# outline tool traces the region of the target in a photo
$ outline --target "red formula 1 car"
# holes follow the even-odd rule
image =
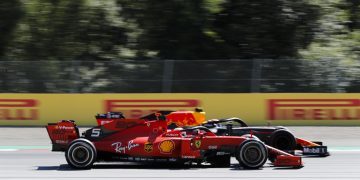
[[[78,128],[73,121],[64,120],[57,123],[50,124],[46,127],[53,145],[53,151],[64,151],[66,160],[71,167],[79,169],[91,168],[95,162],[116,161],[160,162],[176,162],[180,163],[191,162],[201,163],[202,162],[208,162],[214,165],[225,166],[230,166],[230,157],[236,157],[240,165],[245,168],[256,169],[262,167],[267,160],[268,155],[276,157],[273,165],[281,167],[302,167],[302,162],[301,157],[295,156],[266,145],[262,142],[254,138],[238,136],[218,136],[205,127],[193,127],[192,133],[186,133],[190,129],[182,130],[168,130],[168,122],[161,115],[155,114],[147,117],[149,119],[126,119],[119,113],[110,113],[97,116],[98,123],[103,124],[85,131],[80,138]],[[188,112],[177,113],[177,116],[188,116]],[[151,118],[155,115],[156,119]]]

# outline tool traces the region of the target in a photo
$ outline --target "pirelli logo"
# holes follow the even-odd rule
[[[104,102],[105,112],[123,112],[127,118],[139,118],[145,115],[162,110],[192,110],[197,107],[201,106],[200,100],[194,99],[139,99],[135,100],[125,99],[119,99],[117,100],[105,100]]]
[[[0,120],[39,120],[38,102],[37,100],[33,99],[0,99]]]
[[[360,99],[269,99],[268,102],[268,120],[360,120]]]

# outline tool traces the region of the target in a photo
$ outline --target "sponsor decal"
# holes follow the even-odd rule
[[[68,142],[68,140],[55,140],[55,143],[60,144],[67,144]]]
[[[166,136],[169,137],[179,137],[181,135],[177,133],[167,133]]]
[[[126,153],[126,147],[122,146],[122,143],[120,142],[116,142],[114,143],[110,146],[114,147],[115,152],[120,153]]]
[[[182,156],[183,159],[195,159],[195,156]]]
[[[216,152],[216,155],[222,156],[223,155],[230,154],[225,152],[224,152],[220,151],[222,152]]]
[[[54,135],[63,135],[71,133],[76,134],[75,127],[71,126],[65,126],[59,125],[61,126],[54,126],[54,128],[55,129],[51,130],[51,134]],[[65,137],[64,139],[66,139]]]
[[[360,120],[360,99],[269,99],[268,102],[268,120]]]
[[[129,141],[128,144],[127,149],[130,151],[132,148],[137,147],[140,145],[138,144],[133,143],[133,140]]]
[[[196,148],[200,148],[201,144],[201,140],[195,140],[195,142],[194,143]]]
[[[192,110],[195,108],[200,106],[200,101],[196,99],[141,99],[137,100],[121,99],[115,99],[111,100],[104,100],[104,108],[105,112],[121,112],[128,118],[133,119],[137,119],[145,115],[157,112],[164,109],[164,108],[168,109],[177,110]]]
[[[144,144],[144,148],[145,152],[148,152],[149,153],[153,151],[153,144],[149,142],[148,142]]]
[[[156,159],[157,162],[167,162],[167,159]]]
[[[101,125],[107,124],[113,122],[113,120],[103,120],[100,122],[100,126]]]
[[[116,142],[111,145],[114,148],[115,152],[123,154],[127,153],[126,152],[126,150],[131,151],[131,149],[132,149],[139,146],[139,144],[133,143],[133,140],[132,140],[130,141],[129,141],[127,146],[122,146],[122,143],[120,142]]]
[[[55,126],[55,129],[66,130],[73,130],[76,129],[72,126]]]
[[[318,147],[304,147],[303,149],[303,153],[306,154],[323,154],[327,152],[327,148],[322,146]]]
[[[208,149],[217,149],[218,146],[214,145],[210,146],[208,146]]]
[[[59,129],[55,129],[51,131],[51,134],[54,135],[63,135],[68,133],[68,131],[61,129],[63,130]]]
[[[161,142],[158,147],[161,153],[168,154],[172,153],[172,152],[175,148],[175,143],[171,140],[165,140]]]
[[[0,99],[0,120],[38,120],[39,118],[38,101],[34,99]]]

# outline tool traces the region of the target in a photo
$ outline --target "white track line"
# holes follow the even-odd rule
[[[18,151],[20,149],[0,149],[0,152],[7,152]]]

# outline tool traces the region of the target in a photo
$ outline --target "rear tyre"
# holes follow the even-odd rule
[[[72,168],[79,169],[90,169],[95,161],[96,159],[96,154],[97,156],[96,150],[92,143],[90,141],[83,139],[77,139],[70,144],[69,147],[65,153],[65,157],[67,162]]]
[[[275,148],[285,151],[292,151],[296,149],[296,140],[293,134],[288,131],[284,129],[280,129],[275,131],[271,134],[270,140],[269,138],[269,145]]]
[[[239,162],[239,164],[245,168],[250,169],[257,169],[263,166],[267,160],[268,156],[267,150],[265,146],[262,142],[255,140],[249,140],[244,142],[243,142],[238,149],[237,157],[236,158]]]

